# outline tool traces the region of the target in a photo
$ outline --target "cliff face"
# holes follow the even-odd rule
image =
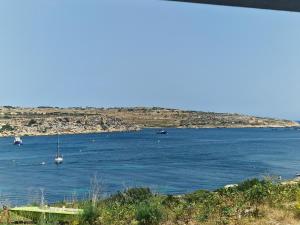
[[[192,128],[206,128],[223,127],[227,128],[250,127],[286,127],[299,126],[299,124],[293,121],[264,118],[235,114],[186,111],[173,109],[155,108],[144,108],[140,107],[134,108],[112,108],[108,109],[98,108],[51,108],[47,107],[31,108],[9,107],[0,107],[0,136],[27,135],[50,135],[58,133],[67,134],[104,132],[117,131],[130,131],[148,127],[169,127]]]

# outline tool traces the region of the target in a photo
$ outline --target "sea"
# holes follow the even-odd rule
[[[292,128],[281,128],[189,129],[167,128],[167,134],[157,134],[158,129],[145,129],[134,132],[121,132],[69,135],[59,135],[60,149],[64,159],[63,165],[56,165],[54,161],[58,136],[48,136],[22,137],[24,145],[14,146],[12,137],[0,138],[0,204],[20,205],[39,202],[41,200],[51,203],[64,200],[71,201],[88,198],[91,190],[97,185],[100,194],[104,197],[123,190],[134,187],[149,187],[154,192],[165,194],[182,194],[194,191],[199,189],[214,190],[228,184],[238,183],[251,178],[293,179],[300,170],[300,130]]]

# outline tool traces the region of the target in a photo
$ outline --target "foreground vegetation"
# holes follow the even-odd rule
[[[124,191],[103,199],[96,195],[92,196],[91,200],[82,202],[73,202],[72,207],[76,207],[84,209],[83,213],[68,223],[75,225],[108,225],[112,224],[121,225],[155,225],[188,224],[192,225],[197,224],[213,225],[238,224],[254,224],[258,225],[267,224],[300,224],[300,216],[298,208],[300,207],[300,183],[289,183],[283,184],[275,182],[271,180],[262,180],[254,179],[245,181],[237,186],[219,189],[212,192],[201,190],[181,196],[165,195],[156,194],[152,192],[147,188],[135,188]],[[35,222],[35,224],[60,224],[58,219],[44,218]],[[63,202],[56,205],[61,206],[67,204]]]

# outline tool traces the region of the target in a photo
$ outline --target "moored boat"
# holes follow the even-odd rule
[[[59,137],[58,135],[57,146],[57,151],[54,161],[56,164],[60,164],[63,163],[63,155],[60,154],[59,145]]]
[[[23,143],[21,138],[17,136],[16,136],[13,143],[15,145],[22,145]]]
[[[165,134],[169,133],[165,130],[161,130],[157,131],[157,134]]]

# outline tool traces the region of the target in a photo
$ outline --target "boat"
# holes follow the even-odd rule
[[[11,208],[9,210],[18,215],[22,217],[27,218],[34,221],[40,221],[40,218],[45,217],[50,218],[54,217],[61,221],[61,224],[70,224],[75,220],[83,213],[83,209],[70,208],[60,207],[55,207],[49,206],[43,205],[45,206],[23,206]]]
[[[16,136],[14,140],[14,145],[20,145],[18,146],[22,145],[22,139],[20,137]]]
[[[57,152],[54,160],[56,164],[60,164],[63,163],[63,155],[60,154],[59,143],[59,137],[58,135],[57,144]]]
[[[156,133],[159,134],[166,134],[169,133],[165,130],[160,130]]]

